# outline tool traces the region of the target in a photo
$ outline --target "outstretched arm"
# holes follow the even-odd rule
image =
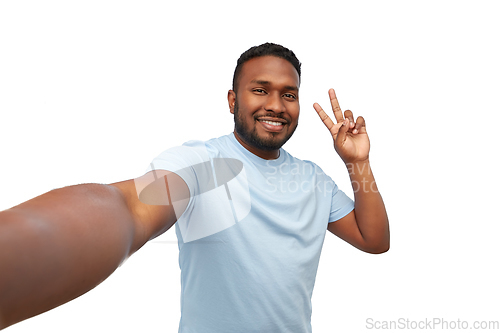
[[[89,184],[71,186],[51,191],[0,213],[0,329],[54,308],[75,298],[92,289],[105,279],[129,256],[145,244],[148,240],[157,236],[172,226],[177,219],[171,205],[148,205],[141,202],[138,197],[134,179],[109,185]],[[164,184],[170,184],[170,192],[183,192],[188,191],[184,182],[176,174],[163,172]]]
[[[319,104],[315,103],[314,108],[333,137],[335,149],[346,165],[350,176],[355,198],[355,209],[345,217],[333,223],[329,223],[328,230],[354,246],[366,252],[373,253],[381,253],[389,250],[389,227],[388,218],[382,198],[379,192],[370,166],[369,157],[370,144],[364,118],[359,116],[354,122],[353,114],[349,109],[343,114],[333,89],[329,89],[329,95],[334,115],[337,123],[335,124],[323,110]]]

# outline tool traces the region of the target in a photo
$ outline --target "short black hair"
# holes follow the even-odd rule
[[[243,53],[237,61],[237,64],[234,72],[233,81],[233,85],[232,90],[236,92],[237,82],[241,73],[242,68],[244,63],[254,58],[265,56],[273,56],[281,58],[286,60],[292,64],[296,70],[299,76],[299,82],[300,84],[301,70],[301,64],[297,57],[295,56],[294,52],[283,46],[278,44],[270,43],[265,43],[258,46],[252,47]]]

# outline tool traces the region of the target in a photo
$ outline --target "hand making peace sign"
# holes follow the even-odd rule
[[[318,103],[314,103],[314,108],[333,137],[335,149],[341,158],[345,163],[354,163],[368,160],[370,145],[364,118],[360,116],[356,120],[355,124],[353,114],[350,110],[346,110],[343,114],[338,102],[334,89],[330,89],[329,94],[331,103],[335,118],[337,123],[335,124]]]

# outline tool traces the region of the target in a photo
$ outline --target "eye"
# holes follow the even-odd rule
[[[287,93],[283,95],[286,99],[292,100],[296,100],[297,98],[294,94],[288,93]]]
[[[265,94],[267,92],[263,89],[257,88],[253,90],[255,93],[261,94]]]

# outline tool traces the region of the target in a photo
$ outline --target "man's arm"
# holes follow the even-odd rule
[[[361,250],[370,253],[376,254],[385,252],[389,250],[389,227],[388,218],[382,198],[379,192],[372,172],[368,161],[347,165],[352,183],[355,199],[355,209],[343,218],[337,221],[328,224],[328,230],[342,239]]]
[[[172,206],[167,204],[147,205],[139,200],[135,186],[135,179],[109,185],[89,184],[71,186],[51,191],[0,213],[0,329],[49,310],[73,299],[92,289],[105,279],[128,257],[140,248],[149,240],[169,229],[176,222],[176,215]],[[176,174],[164,172],[161,176],[170,193],[181,193],[184,197],[190,195],[186,185]],[[152,186],[147,191],[162,191],[165,187]]]
[[[339,221],[328,223],[328,230],[342,239],[365,252],[374,253],[380,253],[388,251],[390,244],[388,216],[381,196],[378,190],[369,162],[369,156],[370,144],[364,118],[359,116],[354,123],[353,113],[348,110],[343,114],[333,89],[329,89],[329,94],[332,107],[337,124],[336,125],[316,102],[314,108],[332,135],[335,149],[348,168],[355,197],[355,209]]]

